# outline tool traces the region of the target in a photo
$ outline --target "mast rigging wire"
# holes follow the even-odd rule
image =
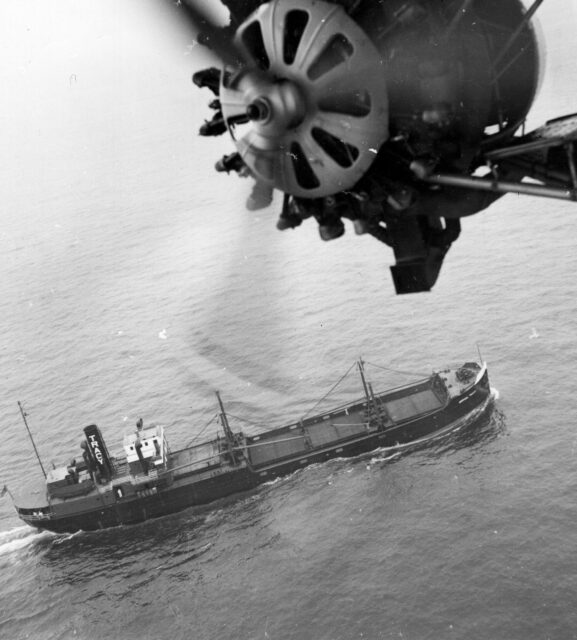
[[[370,362],[365,363],[376,368],[397,373],[404,375],[423,377],[426,377],[430,374],[425,374],[421,372],[411,372],[395,369],[388,367],[381,366]]]
[[[218,418],[218,414],[215,414],[209,421],[201,430],[201,431],[194,436],[185,446],[187,447],[189,446],[202,435],[211,424]]]
[[[355,361],[349,368],[343,376],[335,383],[323,397],[301,417],[302,421],[323,402],[346,377],[350,374],[351,370],[355,367],[357,363]]]

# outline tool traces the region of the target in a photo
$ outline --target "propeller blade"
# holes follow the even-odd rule
[[[236,211],[236,207],[231,211],[222,211],[223,219],[217,223],[222,229],[228,248],[226,256],[211,257],[208,264],[215,263],[210,287],[198,306],[198,316],[193,335],[195,353],[202,357],[217,380],[225,374],[231,400],[258,404],[259,397],[269,406],[285,407],[287,398],[283,391],[291,388],[295,381],[285,373],[284,360],[291,357],[286,351],[286,343],[297,320],[298,309],[291,295],[294,291],[292,280],[286,278],[283,268],[291,259],[286,253],[286,239],[278,233],[270,219],[271,210],[263,210],[262,214]],[[252,180],[243,180],[237,196],[245,198],[250,192]],[[248,290],[258,289],[258,296],[248,297]],[[282,417],[274,415],[275,420]]]
[[[233,67],[237,69],[248,64],[244,54],[236,45],[233,40],[234,34],[227,29],[218,26],[204,9],[200,9],[193,0],[177,0],[177,9],[186,21],[190,29],[198,35],[202,33],[208,47],[216,54],[223,64]]]

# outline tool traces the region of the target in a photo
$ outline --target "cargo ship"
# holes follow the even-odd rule
[[[486,365],[473,362],[442,370],[415,382],[382,392],[375,392],[365,374],[363,361],[358,361],[363,394],[359,399],[328,411],[253,436],[232,429],[221,399],[217,392],[222,432],[209,440],[174,451],[169,447],[164,427],[158,425],[146,426],[139,420],[134,431],[124,436],[123,454],[111,456],[97,425],[85,426],[80,456],[66,465],[44,472],[45,481],[41,491],[13,498],[19,518],[31,526],[56,532],[72,532],[133,524],[196,506],[204,505],[233,494],[253,489],[262,483],[291,473],[312,463],[319,463],[331,458],[354,456],[380,448],[398,450],[412,446],[472,423],[492,406],[492,394]],[[27,429],[26,415],[21,408]]]

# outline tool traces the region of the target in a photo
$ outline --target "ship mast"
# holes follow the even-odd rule
[[[233,464],[237,461],[234,455],[234,437],[228,421],[227,417],[222,400],[218,391],[215,391],[218,401],[220,409],[220,420],[223,427],[224,432],[227,443],[227,447],[231,457]]]
[[[364,367],[364,363],[362,359],[357,360],[357,364],[361,378],[362,383],[367,402],[367,406],[370,408],[373,400],[365,377]]]
[[[387,420],[392,423],[393,421],[386,408],[379,402],[377,403],[371,383],[366,380],[364,368],[364,363],[361,358],[357,363],[359,370],[366,398],[367,402],[367,415],[368,413],[369,423],[371,419],[371,412],[381,426],[383,426],[383,412]]]
[[[44,468],[38,451],[36,446],[28,424],[26,418],[26,414],[22,406],[20,401],[18,401],[19,409],[27,431],[29,436],[40,467],[45,478],[47,477],[47,475]]]

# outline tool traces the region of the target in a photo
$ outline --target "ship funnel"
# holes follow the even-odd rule
[[[111,479],[113,470],[112,462],[100,430],[97,425],[88,425],[84,430],[86,441],[88,445],[87,449],[93,470],[97,472],[103,480],[107,481]]]

